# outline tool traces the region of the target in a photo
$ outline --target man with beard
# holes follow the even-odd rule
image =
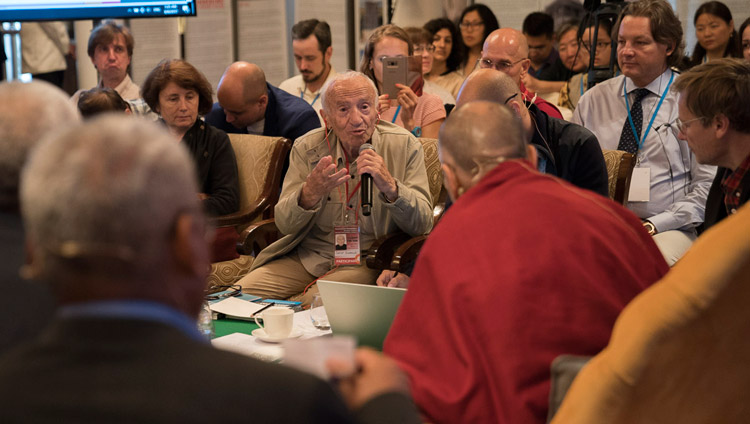
[[[292,27],[292,43],[295,62],[300,74],[286,80],[280,84],[279,88],[293,95],[298,96],[308,103],[315,109],[319,116],[322,105],[320,98],[320,92],[325,82],[329,80],[337,74],[330,62],[332,55],[332,40],[330,28],[327,22],[314,19],[300,21]]]

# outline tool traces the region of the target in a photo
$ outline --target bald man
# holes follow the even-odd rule
[[[521,76],[527,74],[531,64],[528,45],[526,38],[521,32],[511,28],[503,28],[493,31],[485,40],[479,65],[482,69],[492,69],[506,73],[512,78],[523,94],[524,99],[533,103],[543,111],[554,118],[563,119],[562,114],[555,106],[533,93],[527,91],[521,80]]]
[[[546,423],[550,382],[550,363],[560,354],[593,355],[606,346],[617,315],[632,298],[662,276],[668,268],[652,240],[634,215],[610,200],[535,171],[536,150],[526,145],[523,128],[512,109],[495,103],[480,101],[461,106],[449,116],[439,134],[439,152],[447,190],[454,204],[428,238],[420,254],[410,284],[383,347],[409,375],[414,398],[428,422],[515,423]]]
[[[226,69],[219,83],[217,92],[218,102],[214,104],[212,111],[205,118],[206,122],[228,133],[254,134],[270,136],[282,136],[293,141],[311,130],[321,127],[318,116],[314,109],[303,100],[267,83],[263,70],[255,64],[244,62],[235,62]]]
[[[480,100],[492,101],[508,105],[521,120],[526,141],[536,148],[538,156],[538,168],[541,172],[557,176],[579,187],[593,191],[608,197],[608,182],[606,165],[598,142],[593,133],[581,126],[548,116],[535,105],[523,99],[516,83],[510,75],[490,69],[478,69],[468,76],[460,91],[457,106]]]

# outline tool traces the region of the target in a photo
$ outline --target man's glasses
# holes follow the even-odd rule
[[[225,289],[217,293],[211,294],[206,295],[206,300],[216,300],[223,299],[231,297],[240,296],[242,293],[242,287],[239,285],[218,285],[213,287],[213,289],[218,290]]]
[[[684,134],[689,126],[689,124],[697,120],[703,119],[701,116],[696,118],[685,121],[681,121],[678,117],[673,122],[668,125],[672,130],[676,138],[680,132]]]
[[[436,49],[434,45],[430,44],[431,45],[419,45],[414,47],[414,53],[418,55],[424,53],[422,52],[426,51],[430,53],[434,53]]]
[[[459,27],[464,30],[471,29],[475,29],[479,27],[484,25],[484,21],[476,21],[472,22],[463,22],[459,23]]]
[[[493,69],[504,72],[524,60],[525,58],[520,59],[515,62],[506,61],[508,60],[493,61],[490,59],[486,59],[482,58],[478,60],[479,67],[485,69]]]

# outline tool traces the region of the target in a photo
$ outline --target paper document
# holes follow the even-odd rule
[[[211,340],[211,344],[216,348],[240,354],[262,360],[268,362],[277,362],[283,357],[283,350],[281,346],[277,344],[270,344],[261,342],[254,337],[250,335],[239,333],[234,333]]]
[[[234,297],[230,297],[210,305],[211,310],[215,312],[224,314],[229,317],[234,317],[244,319],[250,319],[253,314],[265,306],[263,305],[259,305],[255,303],[243,300]]]

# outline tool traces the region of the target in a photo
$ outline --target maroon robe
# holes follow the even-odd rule
[[[515,160],[500,164],[455,203],[429,237],[420,254],[408,290],[385,342],[384,351],[396,359],[410,377],[414,399],[428,420],[438,423],[546,423],[551,363],[560,354],[594,355],[607,345],[615,319],[628,301],[667,272],[668,266],[638,218],[625,208],[595,193],[577,188],[552,176],[540,174],[525,161]]]

